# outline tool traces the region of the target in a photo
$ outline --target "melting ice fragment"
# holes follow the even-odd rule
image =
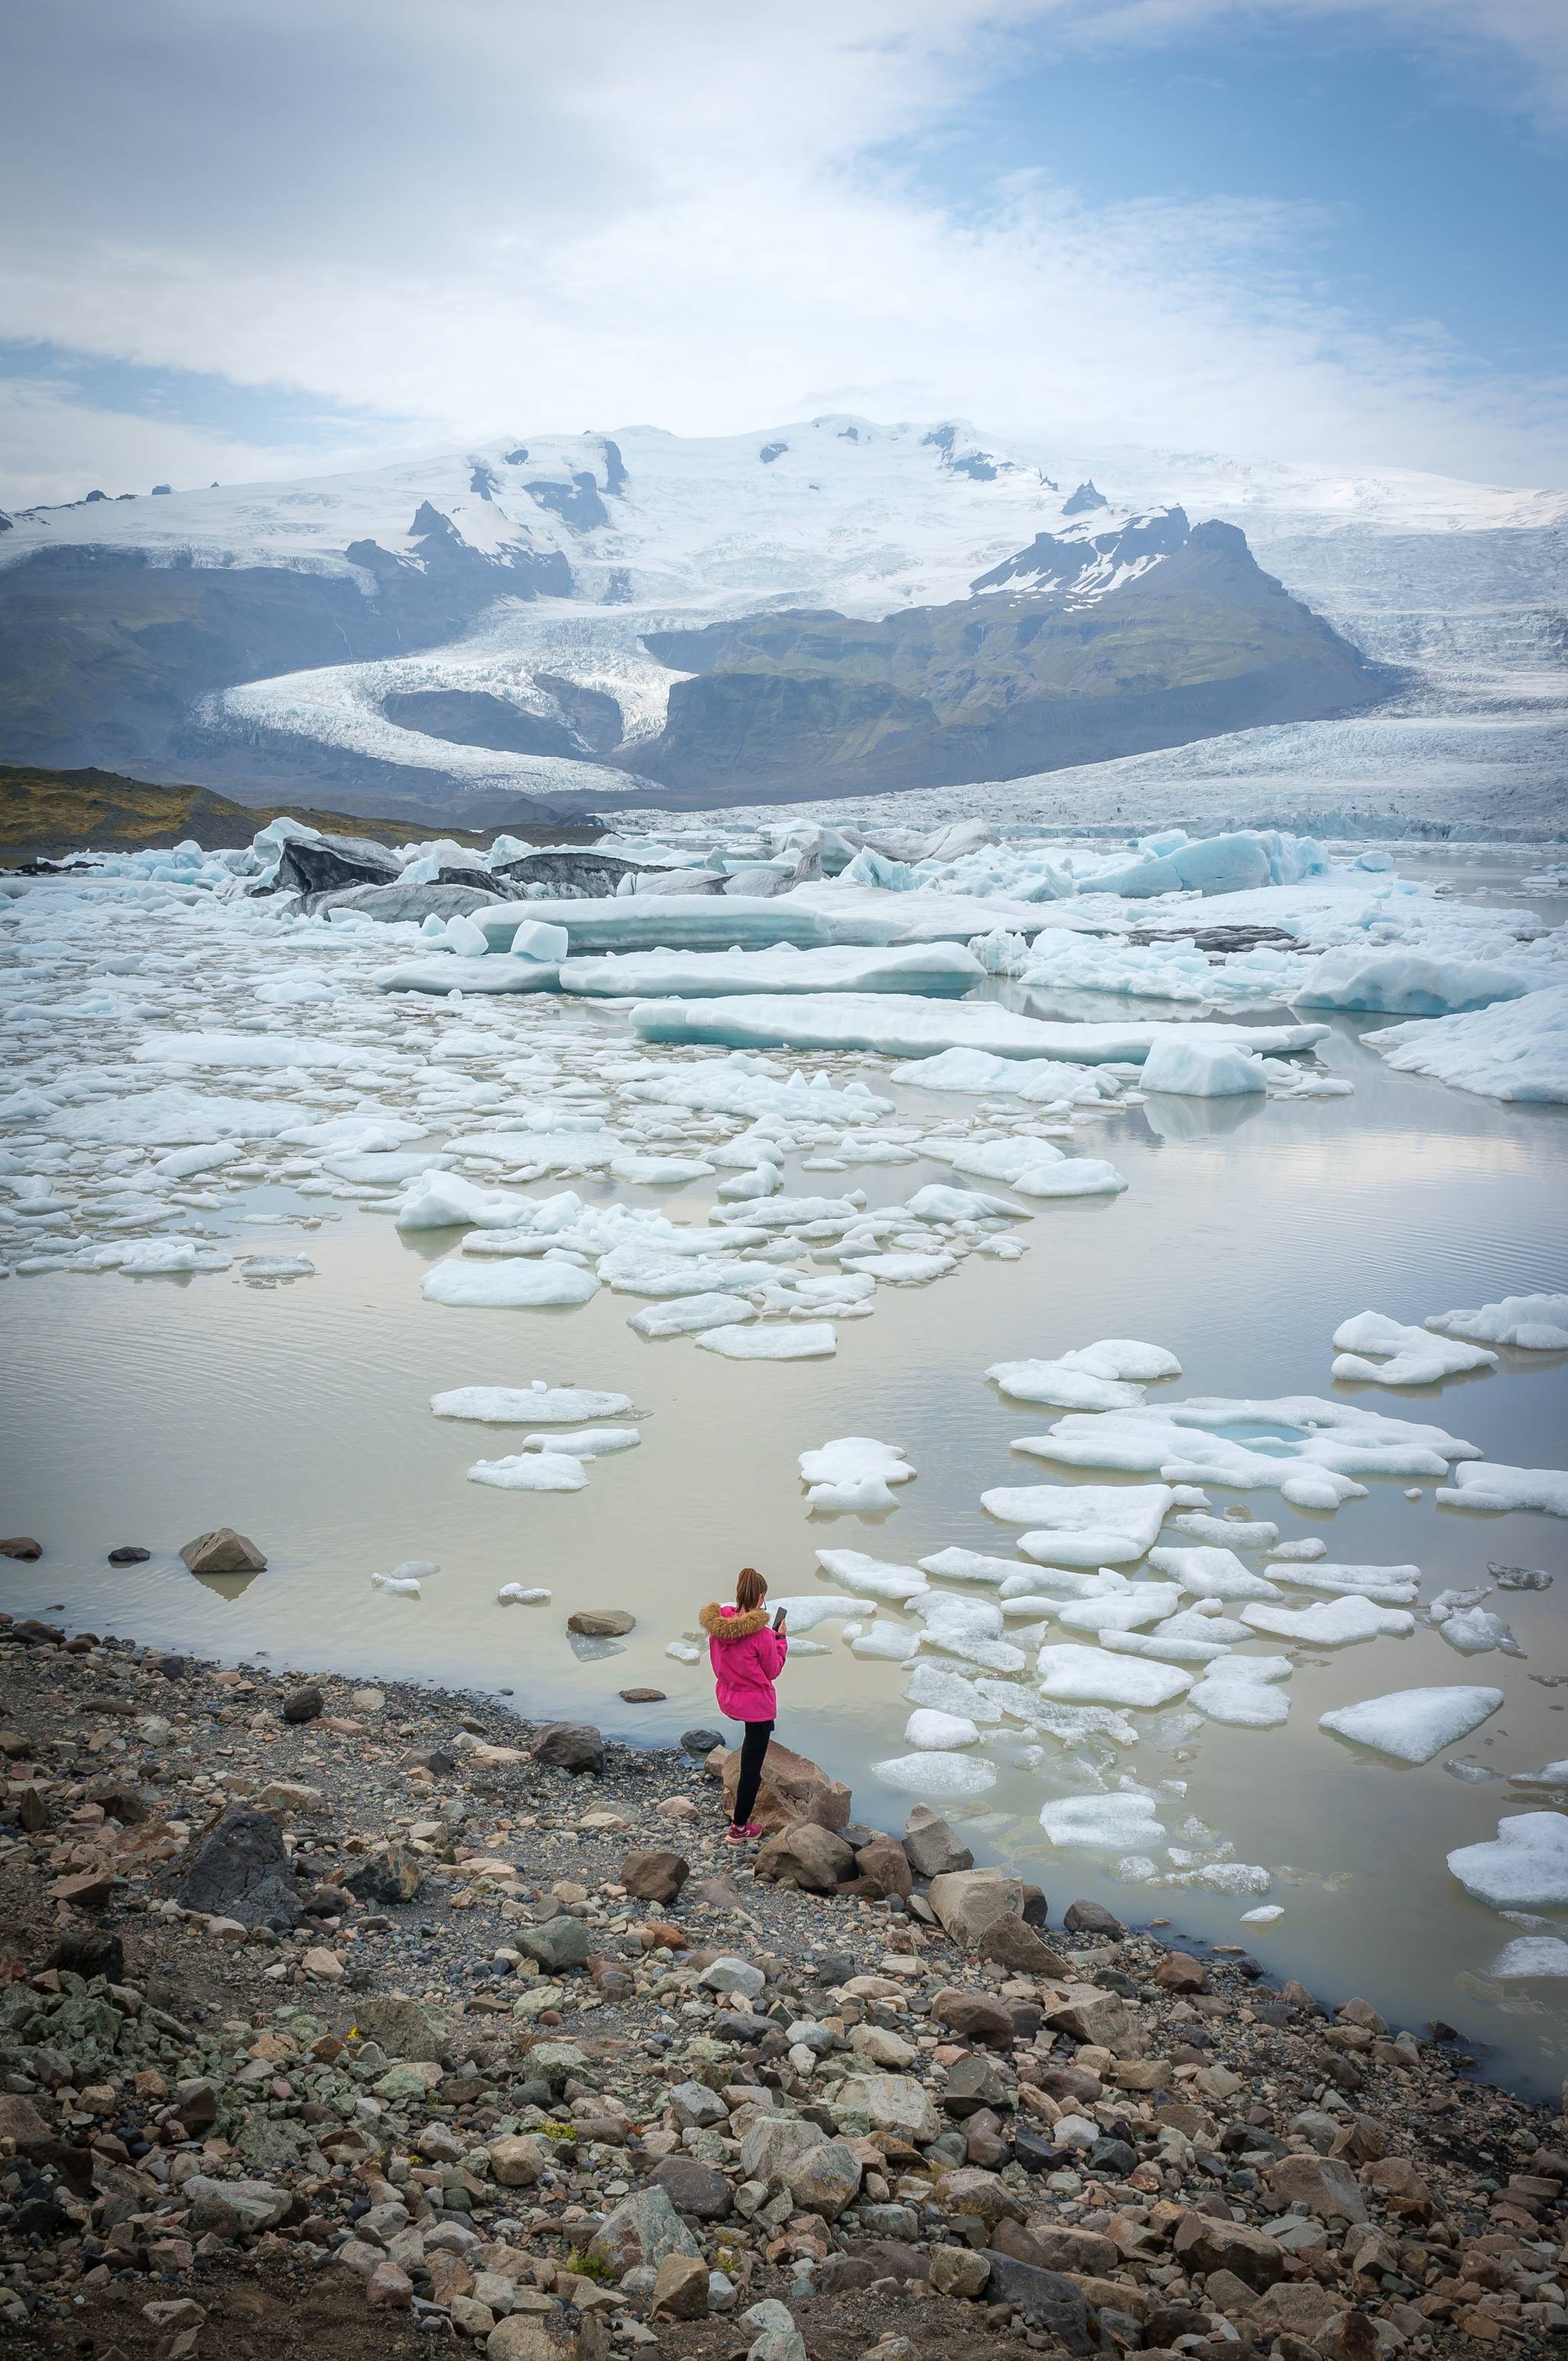
[[[1497,1367],[1497,1354],[1471,1344],[1436,1337],[1426,1329],[1403,1324],[1376,1311],[1367,1311],[1342,1323],[1332,1338],[1337,1354],[1331,1370],[1336,1380],[1353,1379],[1389,1386],[1411,1386],[1436,1383],[1449,1375]]]
[[[732,1359],[788,1361],[832,1356],[837,1350],[837,1333],[830,1322],[809,1322],[750,1328],[732,1320],[696,1335],[697,1346]]]
[[[990,1762],[961,1753],[948,1752],[920,1752],[872,1763],[872,1773],[892,1787],[931,1802],[957,1803],[978,1797],[995,1785],[997,1768]]]
[[[869,1437],[843,1437],[799,1455],[800,1477],[810,1487],[806,1497],[813,1510],[868,1511],[889,1510],[899,1504],[891,1488],[910,1481],[917,1472],[906,1462],[902,1446],[889,1445]]]
[[[573,1425],[580,1421],[626,1416],[633,1410],[630,1395],[577,1388],[551,1388],[541,1379],[527,1387],[466,1387],[433,1394],[430,1406],[436,1416],[503,1424]]]
[[[1329,1711],[1319,1718],[1319,1728],[1401,1762],[1422,1764],[1464,1738],[1503,1706],[1504,1692],[1490,1687],[1456,1686],[1417,1688],[1383,1695]]]
[[[1439,1504],[1495,1513],[1521,1510],[1568,1517],[1568,1471],[1520,1467],[1476,1459],[1455,1469],[1453,1487],[1440,1487],[1435,1495]]]
[[[1173,1498],[1168,1487],[1164,1484],[1127,1488],[1101,1486],[995,1488],[981,1493],[981,1505],[1001,1521],[1036,1527],[1020,1538],[1020,1550],[1042,1563],[1094,1568],[1128,1562],[1142,1556],[1154,1541]]]
[[[595,1274],[567,1261],[505,1259],[479,1262],[454,1258],[436,1266],[422,1281],[422,1294],[427,1301],[449,1306],[474,1308],[531,1308],[574,1305],[587,1301],[598,1291],[600,1281]]]
[[[1178,1666],[1077,1644],[1042,1646],[1037,1660],[1040,1692],[1046,1698],[1067,1703],[1094,1703],[1130,1708],[1156,1708],[1187,1692],[1193,1675]]]
[[[1534,1909],[1568,1905],[1568,1819],[1554,1812],[1541,1811],[1505,1817],[1499,1821],[1497,1839],[1457,1849],[1447,1855],[1447,1867],[1469,1894],[1497,1910]]]
[[[468,1480],[499,1488],[540,1491],[576,1491],[586,1488],[587,1474],[579,1458],[562,1452],[542,1450],[517,1454],[491,1461],[479,1460],[467,1471]]]
[[[1105,1851],[1133,1851],[1159,1844],[1166,1832],[1157,1817],[1157,1798],[1146,1789],[1131,1787],[1111,1793],[1055,1798],[1041,1807],[1040,1825],[1053,1845],[1062,1848],[1084,1848]]]
[[[1426,1317],[1426,1329],[1482,1345],[1506,1345],[1527,1350],[1546,1352],[1568,1349],[1568,1295],[1547,1293],[1508,1297],[1471,1310],[1455,1310]]]

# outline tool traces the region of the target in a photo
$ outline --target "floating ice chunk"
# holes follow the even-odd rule
[[[1144,1060],[1157,1039],[1173,1033],[1193,1046],[1216,1035],[1226,1049],[1282,1057],[1310,1048],[1329,1033],[1326,1026],[1232,1027],[1203,1023],[1053,1024],[1005,1010],[993,1002],[964,1002],[938,1005],[912,995],[844,993],[798,996],[757,994],[698,1001],[673,998],[639,1003],[631,1011],[631,1026],[643,1039],[676,1043],[712,1042],[738,1048],[784,1047],[821,1050],[871,1049],[889,1056],[924,1058],[951,1049],[976,1049],[1015,1059],[1053,1059],[1086,1064]]]
[[[792,1638],[813,1630],[827,1621],[854,1616],[862,1611],[858,1600],[852,1597],[824,1593],[773,1598],[770,1602],[776,1612],[781,1608],[785,1610]]]
[[[519,1583],[510,1583],[501,1587],[498,1592],[499,1603],[543,1604],[551,1601],[552,1593],[548,1588],[525,1587]]]
[[[133,1055],[138,1062],[177,1067],[192,1066],[238,1070],[328,1069],[357,1066],[369,1061],[363,1043],[312,1039],[285,1033],[193,1032],[150,1032],[137,1044]],[[375,1053],[383,1059],[390,1053]]]
[[[993,1787],[998,1774],[993,1763],[957,1752],[917,1752],[872,1763],[872,1774],[895,1790],[932,1802],[959,1803],[978,1797]]]
[[[1284,1916],[1283,1906],[1276,1905],[1264,1905],[1241,1914],[1240,1921],[1242,1925],[1259,1926],[1271,1925]]]
[[[1021,1571],[1015,1560],[1006,1560],[955,1547],[950,1547],[917,1562],[924,1572],[947,1579],[994,1586],[1000,1585]]]
[[[1166,1485],[1124,1488],[1102,1486],[995,1488],[981,1494],[981,1505],[999,1521],[1037,1528],[1021,1536],[1020,1550],[1043,1563],[1091,1567],[1129,1562],[1142,1556],[1157,1535],[1172,1498]]]
[[[660,895],[501,902],[481,906],[469,915],[494,951],[509,950],[521,927],[541,923],[566,930],[573,961],[601,953],[729,951],[739,946],[753,950],[787,943],[806,947],[826,947],[834,939],[828,918],[793,896]]]
[[[1161,1623],[1152,1633],[1102,1629],[1099,1634],[1100,1644],[1114,1653],[1146,1657],[1173,1664],[1208,1666],[1228,1655],[1230,1643],[1223,1640],[1170,1632],[1168,1623]],[[1252,1636],[1242,1627],[1244,1638]]]
[[[323,1158],[323,1170],[355,1185],[398,1185],[427,1171],[444,1170],[452,1160],[444,1151],[427,1149],[387,1151],[344,1151]]]
[[[1107,1160],[1075,1157],[1054,1164],[1033,1164],[1026,1168],[1014,1184],[1018,1194],[1037,1199],[1058,1199],[1121,1193],[1129,1186],[1124,1176]]]
[[[916,1060],[900,1076],[901,1082],[922,1089],[979,1096],[1011,1097],[1052,1107],[1074,1104],[1096,1104],[1117,1095],[1117,1084],[1099,1070],[1053,1060],[1002,1057],[980,1050],[959,1048]]]
[[[580,1459],[562,1452],[539,1451],[520,1453],[491,1461],[479,1460],[467,1471],[468,1480],[499,1488],[552,1492],[581,1490],[587,1484],[587,1475]]]
[[[906,1701],[986,1727],[999,1723],[1004,1711],[1013,1711],[1014,1696],[1022,1697],[1015,1710],[1026,1714],[1029,1701],[1025,1694],[1008,1689],[1005,1708],[986,1693],[986,1686],[948,1665],[921,1657],[912,1664],[908,1682],[903,1693]]]
[[[1181,1363],[1171,1351],[1142,1341],[1126,1338],[1107,1338],[1073,1350],[1061,1356],[1065,1365],[1108,1379],[1130,1381],[1142,1385],[1181,1375]]]
[[[950,1751],[962,1749],[978,1742],[981,1730],[972,1719],[934,1708],[923,1708],[912,1712],[904,1733],[905,1744],[921,1751]]]
[[[1383,1606],[1404,1607],[1413,1603],[1420,1579],[1420,1569],[1411,1564],[1383,1567],[1315,1563],[1308,1566],[1287,1562],[1273,1565],[1279,1580],[1294,1588],[1305,1588],[1334,1595],[1362,1595]]]
[[[1535,1772],[1508,1774],[1510,1784],[1532,1788],[1568,1788],[1568,1757],[1548,1763]]]
[[[831,1224],[846,1229],[861,1213],[864,1200],[814,1196],[799,1198],[776,1198],[763,1204],[749,1204],[734,1210],[718,1208],[711,1218],[718,1224],[783,1229],[818,1224]]]
[[[1111,1792],[1051,1799],[1040,1809],[1040,1826],[1052,1844],[1059,1848],[1084,1848],[1106,1852],[1158,1845],[1166,1832],[1157,1818],[1157,1798],[1150,1793],[1137,1787]]]
[[[488,1191],[450,1171],[437,1169],[422,1171],[410,1182],[394,1224],[402,1234],[455,1226],[500,1230],[527,1218],[528,1201],[505,1192]]]
[[[1553,1469],[1526,1468],[1476,1459],[1455,1469],[1453,1486],[1439,1488],[1435,1496],[1440,1504],[1489,1512],[1529,1510],[1568,1517],[1568,1472]]]
[[[180,1148],[156,1159],[153,1169],[166,1179],[178,1180],[192,1178],[203,1173],[219,1169],[237,1159],[243,1150],[230,1143]]]
[[[1354,1379],[1392,1386],[1431,1384],[1452,1374],[1497,1367],[1497,1354],[1475,1345],[1435,1337],[1424,1329],[1400,1323],[1377,1312],[1368,1311],[1342,1323],[1332,1334],[1336,1354],[1331,1371],[1335,1379]],[[1376,1362],[1364,1357],[1368,1355],[1382,1356]]]
[[[383,993],[415,992],[438,996],[454,994],[482,996],[533,993],[555,989],[559,973],[556,965],[537,960],[502,956],[463,955],[455,944],[424,960],[401,963],[379,972],[374,980]]]
[[[1080,1598],[1060,1606],[1057,1617],[1064,1631],[1093,1632],[1135,1631],[1140,1626],[1157,1622],[1173,1613],[1180,1603],[1180,1590],[1173,1584],[1138,1582],[1102,1597]]]
[[[1497,1651],[1521,1658],[1527,1653],[1504,1619],[1477,1606],[1466,1610],[1448,1613],[1437,1625],[1442,1638],[1460,1653],[1472,1654]]]
[[[1185,1041],[1168,1034],[1155,1042],[1144,1062],[1139,1080],[1140,1089],[1201,1097],[1216,1097],[1250,1094],[1266,1091],[1268,1079],[1260,1057],[1213,1041]]]
[[[1193,1597],[1224,1600],[1279,1600],[1281,1594],[1274,1583],[1245,1567],[1231,1548],[1204,1545],[1188,1548],[1164,1544],[1150,1551],[1148,1562],[1153,1570],[1169,1576]]]
[[[1078,1598],[1099,1596],[1123,1579],[1110,1567],[1100,1567],[1091,1572],[1081,1568],[1067,1568],[1047,1565],[1030,1565],[1020,1568],[1015,1562],[994,1560],[989,1562],[1010,1566],[1000,1586],[1000,1594],[1005,1608],[1014,1598],[1045,1592],[1058,1598]]]
[[[197,1238],[174,1235],[93,1248],[77,1268],[116,1269],[123,1275],[137,1277],[222,1271],[230,1268],[233,1257],[222,1248]]]
[[[837,1352],[837,1333],[830,1322],[806,1322],[787,1326],[769,1325],[752,1329],[732,1321],[698,1334],[696,1340],[700,1347],[737,1360],[771,1360],[786,1361],[831,1356]]]
[[[1507,1944],[1492,1964],[1489,1973],[1497,1981],[1509,1982],[1568,1977],[1568,1943],[1557,1936],[1537,1935],[1518,1938]]]
[[[894,993],[959,998],[983,980],[986,972],[972,952],[958,944],[932,943],[883,948],[844,946],[800,950],[788,945],[766,950],[653,951],[568,960],[561,973],[561,988],[568,994],[640,999],[671,996],[696,999],[738,994],[816,993]]]
[[[704,1653],[702,1645],[693,1640],[678,1639],[667,1644],[663,1652],[667,1658],[686,1664],[694,1664],[701,1661]]]
[[[997,1640],[1003,1634],[1003,1609],[995,1600],[980,1597],[924,1588],[912,1598],[912,1610],[921,1620],[927,1638],[933,1644],[941,1645],[951,1640]]]
[[[761,1160],[750,1170],[735,1173],[729,1179],[719,1183],[717,1192],[718,1198],[725,1201],[750,1201],[777,1193],[782,1187],[782,1173],[778,1166]]]
[[[525,1435],[520,1447],[525,1451],[555,1451],[582,1460],[614,1455],[641,1445],[641,1434],[635,1427],[591,1427],[563,1432],[551,1431]]]
[[[1079,1411],[1103,1411],[1135,1406],[1143,1400],[1143,1386],[1114,1381],[1071,1366],[1067,1359],[999,1362],[991,1366],[984,1374],[1006,1398],[1031,1404]]]
[[[858,1657],[905,1663],[916,1654],[919,1645],[918,1635],[883,1620],[873,1621],[854,1636],[850,1642],[850,1653]]]
[[[468,1420],[499,1424],[572,1425],[580,1421],[626,1416],[633,1411],[631,1397],[616,1392],[577,1388],[550,1388],[541,1379],[527,1387],[507,1388],[466,1387],[437,1393],[431,1398],[432,1411],[439,1417]]]
[[[1256,1603],[1245,1608],[1242,1618],[1255,1630],[1300,1644],[1333,1648],[1389,1636],[1408,1636],[1414,1629],[1414,1617],[1406,1610],[1380,1609],[1364,1597],[1353,1596],[1319,1600],[1301,1610]]]
[[[1197,1598],[1180,1612],[1169,1618],[1161,1627],[1159,1637],[1172,1639],[1180,1638],[1231,1644],[1244,1641],[1251,1636],[1250,1627],[1220,1613],[1220,1601],[1216,1598]]]
[[[1242,1521],[1215,1516],[1201,1511],[1188,1510],[1170,1519],[1172,1528],[1182,1532],[1202,1545],[1218,1547],[1233,1552],[1237,1549],[1261,1549],[1269,1547],[1278,1540],[1278,1526],[1265,1521]]]
[[[420,1577],[372,1573],[369,1578],[370,1587],[387,1595],[418,1598],[422,1596]]]
[[[1219,1893],[1238,1896],[1269,1892],[1272,1882],[1269,1872],[1260,1865],[1232,1862],[1217,1862],[1202,1865],[1198,1872],[1200,1882]]]
[[[632,1185],[670,1185],[684,1184],[712,1174],[716,1169],[703,1158],[657,1155],[624,1152],[614,1157],[609,1168],[614,1177]]]
[[[830,1579],[858,1596],[903,1602],[927,1595],[930,1587],[919,1568],[891,1564],[856,1551],[819,1550],[816,1552],[817,1562]],[[998,1612],[996,1629],[1000,1631],[1000,1616]]]
[[[1432,1075],[1459,1088],[1504,1101],[1568,1103],[1568,985],[1556,982],[1512,1001],[1501,1002],[1467,1014],[1397,1024],[1363,1036],[1394,1069]]]
[[[1470,1310],[1456,1310],[1426,1317],[1426,1329],[1484,1345],[1506,1345],[1531,1351],[1568,1350],[1568,1294],[1540,1293],[1509,1297]]]
[[[1406,1763],[1425,1763],[1468,1735],[1504,1705],[1504,1692],[1491,1687],[1456,1686],[1418,1688],[1379,1696],[1321,1715],[1319,1728]]]
[[[1212,1721],[1232,1727],[1261,1729],[1281,1726],[1288,1718],[1291,1700],[1268,1680],[1246,1675],[1247,1658],[1229,1657],[1217,1664],[1188,1692],[1188,1702]]]
[[[1458,1849],[1446,1856],[1449,1871],[1473,1896],[1497,1910],[1535,1909],[1568,1905],[1568,1818],[1555,1812],[1542,1811],[1504,1817],[1499,1822],[1496,1839]]]
[[[1192,1675],[1176,1666],[1074,1643],[1042,1647],[1036,1663],[1041,1694],[1048,1699],[1069,1703],[1097,1703],[1133,1708],[1158,1707],[1183,1694],[1191,1684]]]
[[[957,1258],[949,1252],[891,1251],[845,1257],[853,1270],[892,1285],[916,1285],[927,1283],[950,1272],[957,1267]]]
[[[933,1182],[914,1192],[901,1210],[912,1219],[934,1222],[1026,1219],[1026,1212],[1003,1197]]]
[[[1212,1484],[1240,1488],[1277,1488],[1296,1505],[1333,1507],[1365,1489],[1354,1479],[1365,1474],[1442,1476],[1454,1459],[1479,1459],[1477,1447],[1440,1429],[1321,1397],[1303,1395],[1260,1399],[1203,1398],[1097,1414],[1072,1413],[1056,1422],[1036,1452],[1063,1465],[1163,1474],[1168,1483]],[[1228,1429],[1251,1429],[1247,1440]]]
[[[910,1481],[917,1472],[906,1462],[902,1446],[893,1446],[867,1437],[844,1437],[798,1455],[801,1478],[810,1486],[807,1499],[813,1510],[869,1511],[892,1510],[899,1504],[891,1488]]]
[[[580,1304],[598,1293],[600,1282],[595,1274],[566,1261],[547,1260],[540,1262],[510,1259],[484,1262],[448,1259],[428,1273],[422,1283],[422,1293],[427,1301],[449,1306],[491,1308],[530,1308]]]
[[[315,1275],[316,1267],[310,1257],[302,1255],[250,1256],[244,1258],[243,1275],[247,1282],[258,1284]]]
[[[628,1318],[627,1325],[646,1338],[654,1339],[691,1334],[724,1324],[735,1327],[756,1318],[755,1308],[724,1292],[707,1291],[652,1303]]]
[[[1326,1556],[1327,1544],[1317,1536],[1280,1542],[1271,1546],[1267,1554],[1282,1569],[1287,1564],[1310,1562]],[[1407,1492],[1407,1497],[1420,1498],[1419,1488],[1412,1494]],[[1282,1571],[1282,1578],[1289,1581],[1292,1577]]]

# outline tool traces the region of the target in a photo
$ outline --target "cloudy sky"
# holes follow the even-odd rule
[[[492,436],[651,422],[685,432],[747,431],[830,407],[885,419],[962,415],[990,432],[1371,466],[1418,466],[1507,483],[1568,486],[1568,350],[1561,226],[1568,213],[1568,6],[1545,0],[791,0],[773,11],[695,0],[58,0],[10,14],[0,49],[9,103],[0,179],[14,235],[0,265],[0,504],[305,472]]]

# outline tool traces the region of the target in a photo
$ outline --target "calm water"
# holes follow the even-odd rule
[[[647,1345],[624,1325],[639,1300],[608,1292],[571,1312],[459,1312],[422,1301],[419,1277],[454,1239],[401,1240],[384,1216],[269,1188],[249,1208],[324,1215],[313,1232],[222,1221],[258,1251],[303,1246],[319,1275],[271,1290],[226,1275],[180,1280],[43,1276],[0,1288],[9,1408],[2,1453],[5,1529],[43,1538],[44,1562],[0,1568],[4,1604],[214,1656],[510,1689],[521,1714],[577,1714],[653,1742],[715,1718],[708,1675],[663,1654],[743,1562],[762,1565],[777,1593],[816,1587],[815,1547],[853,1547],[905,1563],[952,1543],[1011,1555],[1014,1535],[979,1508],[984,1486],[1048,1480],[1055,1472],[1007,1447],[1054,1414],[1005,1403],[982,1378],[986,1365],[1126,1334],[1174,1348],[1185,1378],[1150,1396],[1321,1392],[1441,1425],[1514,1464],[1562,1463],[1568,1357],[1505,1354],[1498,1372],[1409,1394],[1330,1384],[1332,1328],[1367,1306],[1404,1318],[1568,1283],[1563,1111],[1500,1106],[1387,1071],[1343,1018],[1322,1053],[1357,1094],[1320,1104],[1159,1102],[1081,1124],[1076,1152],[1112,1156],[1131,1183],[1122,1198],[1044,1204],[1018,1231],[1030,1251],[1015,1265],[971,1257],[955,1278],[924,1290],[880,1289],[873,1318],[841,1323],[835,1360],[740,1367],[679,1342]],[[970,1823],[978,1851],[1037,1877],[1056,1911],[1080,1893],[1254,1951],[1334,1999],[1358,1991],[1403,2023],[1446,2016],[1514,2080],[1555,2083],[1568,2057],[1562,1985],[1497,1988],[1485,1971],[1519,1927],[1463,1896],[1443,1858],[1521,1807],[1500,1775],[1568,1754],[1568,1524],[1541,1516],[1480,1517],[1405,1499],[1401,1480],[1376,1480],[1335,1518],[1292,1510],[1269,1493],[1240,1496],[1289,1536],[1321,1532],[1334,1560],[1420,1564],[1423,1598],[1483,1577],[1488,1559],[1551,1570],[1555,1589],[1491,1598],[1529,1653],[1462,1658],[1424,1625],[1410,1639],[1300,1656],[1287,1727],[1259,1733],[1207,1725],[1177,1760],[1146,1740],[1114,1765],[1146,1784],[1185,1777],[1185,1800],[1161,1799],[1172,1841],[1187,1811],[1274,1875],[1282,1920],[1237,1933],[1244,1900],[1121,1884],[1091,1853],[1053,1851],[1037,1828],[1041,1801],[1085,1783],[1063,1767],[1018,1768],[1023,1736],[981,1740],[1003,1775]],[[641,1414],[641,1448],[593,1465],[578,1495],[508,1494],[464,1480],[472,1461],[516,1448],[520,1433],[434,1420],[433,1390],[538,1378],[630,1391]],[[858,1816],[900,1827],[910,1799],[884,1789],[870,1766],[903,1748],[905,1669],[852,1658],[831,1624],[785,1674],[781,1734],[854,1783]],[[1507,1706],[1456,1752],[1497,1775],[1471,1784],[1444,1769],[1383,1766],[1318,1732],[1328,1707],[1408,1686],[1470,1682],[1502,1687]],[[920,1474],[883,1520],[810,1517],[795,1466],[798,1452],[846,1433],[902,1444]],[[248,1582],[196,1582],[173,1554],[189,1536],[225,1521],[255,1537],[269,1568]],[[617,1653],[574,1652],[565,1616],[577,1605],[630,1607],[640,1625]],[[786,1189],[860,1185],[884,1202],[946,1171],[926,1163],[834,1176],[786,1171]],[[373,1593],[367,1576],[411,1556],[440,1562],[418,1603]],[[974,1104],[899,1087],[900,1118],[927,1124]],[[550,1586],[551,1607],[499,1609],[505,1581]],[[151,1547],[150,1565],[117,1571],[103,1559],[121,1541]],[[615,1691],[637,1684],[667,1689],[663,1706],[623,1707]],[[689,1216],[707,1182],[673,1199]],[[854,1066],[880,1090],[883,1060]]]

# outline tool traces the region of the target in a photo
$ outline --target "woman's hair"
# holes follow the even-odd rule
[[[738,1609],[743,1612],[750,1612],[761,1606],[767,1595],[767,1584],[761,1573],[753,1567],[747,1567],[740,1570],[736,1582],[735,1597]]]

